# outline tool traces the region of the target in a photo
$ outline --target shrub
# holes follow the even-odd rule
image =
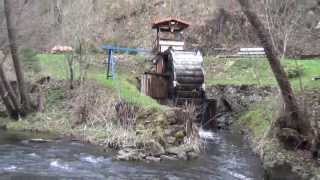
[[[122,100],[123,101],[118,102],[115,107],[120,124],[122,127],[128,129],[128,128],[132,128],[135,124],[137,118],[137,114],[140,110],[140,108],[136,105],[132,103],[127,102]]]
[[[114,107],[116,102],[115,97],[111,96],[112,92],[107,90],[94,82],[89,81],[80,86],[76,91],[76,95],[73,99],[73,110],[76,116],[77,116],[75,124],[80,124],[85,123],[93,127],[97,125],[102,125],[102,126],[110,124],[116,117],[116,113]]]
[[[293,65],[286,65],[285,68],[285,70],[289,79],[297,78],[302,76],[304,73],[304,69],[303,65],[297,65],[299,66]]]

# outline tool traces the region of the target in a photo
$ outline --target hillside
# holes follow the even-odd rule
[[[75,46],[75,39],[81,39],[90,43],[94,48],[103,43],[117,44],[122,46],[151,48],[154,37],[154,33],[151,29],[150,24],[158,17],[177,16],[192,22],[192,26],[186,34],[189,48],[200,48],[205,53],[214,53],[212,48],[216,47],[233,48],[241,46],[255,46],[259,45],[256,39],[239,9],[237,2],[234,0],[227,1],[217,0],[192,0],[188,1],[154,0],[149,1],[141,0],[78,0],[78,2],[61,0],[23,1],[16,0],[14,11],[17,15],[16,21],[19,34],[19,42],[21,46],[43,50],[49,50],[53,45],[60,44],[67,44]],[[301,6],[302,10],[298,15],[304,17],[299,24],[298,31],[294,33],[293,37],[289,44],[288,51],[293,54],[300,53],[315,54],[317,49],[319,49],[317,37],[319,33],[314,29],[317,25],[320,14],[320,8],[318,0],[303,1]],[[265,13],[262,4],[256,3],[257,9],[264,20]],[[3,28],[0,28],[1,33],[4,37],[0,37],[0,45],[6,34]],[[5,26],[3,16],[0,16],[0,26]],[[3,13],[3,6],[0,2],[0,13]]]
[[[117,1],[109,0],[80,0],[75,3],[73,1],[51,0],[45,0],[41,1],[17,1],[15,9],[17,15],[18,28],[20,31],[20,44],[28,44],[38,48],[46,48],[50,47],[54,44],[65,43],[70,43],[69,37],[77,31],[80,26],[87,26],[81,29],[82,33],[81,35],[95,43],[104,42],[120,44],[124,46],[129,46],[150,47],[153,40],[151,26],[152,21],[159,17],[174,16],[178,16],[195,23],[195,25],[203,23],[217,9],[217,2],[206,0],[200,4],[195,0],[184,2],[185,1],[155,0],[150,1],[130,0],[121,0]],[[3,8],[1,4],[2,12],[3,14]]]

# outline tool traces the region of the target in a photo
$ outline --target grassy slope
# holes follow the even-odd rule
[[[111,124],[107,127],[97,126],[90,127],[85,124],[74,128],[74,119],[71,111],[66,104],[69,95],[65,92],[64,88],[59,87],[57,88],[50,88],[47,95],[45,112],[41,113],[36,113],[27,117],[24,121],[13,122],[8,120],[1,120],[2,124],[6,125],[8,129],[17,130],[35,130],[46,131],[63,135],[71,135],[80,136],[83,140],[98,143],[105,142],[107,138],[111,142],[115,142],[123,140],[139,140],[139,138],[144,138],[144,136],[133,138],[136,136],[134,130],[121,128],[116,124]],[[110,99],[121,98],[125,100],[136,104],[143,107],[144,109],[156,112],[163,112],[164,107],[159,104],[155,100],[140,93],[134,84],[130,83],[135,79],[134,77],[139,74],[144,67],[137,65],[143,63],[142,58],[138,56],[134,57],[129,57],[133,59],[131,62],[126,62],[120,63],[117,67],[118,72],[121,76],[117,75],[116,80],[107,80],[103,64],[96,66],[92,66],[88,73],[88,78],[96,81],[101,85],[105,86]],[[64,55],[40,54],[38,58],[41,68],[40,74],[48,76],[58,80],[68,80],[68,68]],[[79,65],[75,64],[75,76],[79,76]],[[136,68],[131,67],[140,67],[140,69]]]
[[[153,99],[140,93],[138,89],[130,82],[133,81],[135,76],[139,75],[140,71],[142,71],[143,66],[141,66],[143,57],[135,56],[131,60],[118,64],[117,69],[119,74],[116,75],[116,80],[110,80],[106,79],[106,74],[104,68],[91,68],[88,75],[90,79],[96,80],[100,84],[112,89],[118,93],[119,97],[127,101],[138,104],[145,107],[149,108],[160,108],[161,106]],[[64,55],[41,54],[38,55],[42,70],[42,74],[47,75],[53,77],[57,79],[67,79],[68,75],[68,68]],[[75,65],[76,69],[75,74],[79,74],[77,69],[79,66]]]
[[[53,55],[43,54],[39,54],[38,57],[40,62],[41,68],[42,71],[40,72],[44,75],[45,75],[58,79],[63,79],[63,80],[67,79],[68,75],[67,63],[65,60],[65,56],[63,55],[57,55],[51,54]]]
[[[157,103],[157,101],[151,98],[140,93],[138,89],[132,84],[131,84],[125,76],[121,76],[119,77],[115,80],[110,80],[106,79],[106,75],[103,73],[99,73],[101,74],[95,74],[93,77],[97,82],[107,87],[111,88],[115,90],[119,96],[121,98],[129,102],[131,102],[142,106],[146,108],[158,108],[162,107]]]
[[[205,59],[206,77],[206,81],[208,85],[217,84],[249,84],[272,85],[276,84],[273,74],[266,59],[218,59],[207,57]],[[302,65],[304,68],[304,73],[302,77],[302,83],[305,88],[320,88],[320,81],[314,81],[311,79],[320,75],[320,60],[297,60],[298,66]],[[285,66],[295,67],[295,61],[291,60],[286,60],[281,63]],[[299,78],[295,78],[290,80],[296,90],[299,86]]]
[[[229,59],[217,59],[210,57],[205,57],[206,78],[206,82],[208,85],[217,84],[250,84],[271,85],[275,85],[276,83],[267,61],[264,59],[254,60],[256,59],[241,59],[237,60]],[[146,107],[161,107],[156,101],[149,97],[142,95],[133,84],[132,82],[136,82],[135,77],[140,75],[146,63],[143,62],[143,57],[137,56],[133,56],[130,60],[118,63],[117,68],[118,74],[115,81],[106,79],[105,70],[102,68],[92,68],[89,73],[89,78],[94,80],[107,87],[114,89],[118,93],[120,97],[128,101],[136,103]],[[43,75],[47,75],[59,79],[67,79],[68,73],[67,64],[63,55],[41,54],[37,56],[39,57]],[[304,73],[301,79],[304,87],[307,88],[316,88],[320,87],[320,81],[313,81],[312,78],[320,75],[320,60],[298,60],[298,65],[303,65],[304,69]],[[298,90],[300,81],[298,77],[294,79],[290,79],[293,85]],[[287,60],[282,63],[286,66],[294,67],[296,62]],[[78,67],[76,64],[76,70]]]

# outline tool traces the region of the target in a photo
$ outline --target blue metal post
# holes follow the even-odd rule
[[[112,79],[115,80],[116,72],[116,58],[112,57]]]
[[[108,51],[108,55],[107,70],[107,78],[108,80],[111,76],[110,75],[110,68],[112,61],[112,49],[109,49]]]
[[[114,58],[113,60],[113,51],[115,51],[115,53],[120,52],[118,51],[123,51],[128,53],[131,52],[141,52],[150,53],[151,51],[152,50],[137,48],[127,48],[119,47],[111,45],[102,45],[101,48],[106,50],[108,54],[108,58],[106,63],[107,79],[111,78],[112,76],[112,79],[115,79],[116,63]]]

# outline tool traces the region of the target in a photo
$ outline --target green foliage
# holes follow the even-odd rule
[[[26,48],[27,49],[22,49],[20,55],[21,53],[21,58],[23,62],[25,67],[27,70],[31,70],[36,73],[39,73],[41,70],[41,68],[38,57],[38,53],[32,49]]]
[[[284,66],[286,72],[289,79],[293,79],[295,78],[302,77],[304,73],[304,66],[301,64],[297,66],[292,64],[286,64],[285,67]]]

